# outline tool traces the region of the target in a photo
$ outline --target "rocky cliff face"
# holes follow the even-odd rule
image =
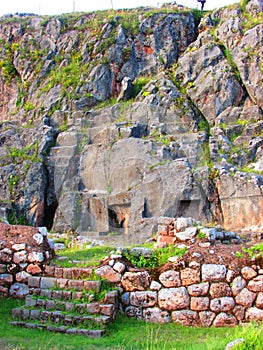
[[[46,226],[55,230],[72,229],[91,236],[123,235],[128,240],[141,241],[155,232],[159,216],[177,217],[190,216],[202,221],[219,223],[229,230],[262,230],[263,143],[262,96],[263,75],[262,68],[263,45],[262,4],[261,0],[252,0],[205,14],[175,6],[170,8],[76,14],[47,18],[32,16],[5,17],[0,20],[0,86],[1,102],[0,109],[1,205],[2,217],[14,221]]]

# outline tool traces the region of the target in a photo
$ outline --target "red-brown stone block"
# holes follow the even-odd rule
[[[260,292],[257,297],[256,304],[257,308],[263,309],[263,292]]]
[[[213,326],[218,327],[233,327],[237,325],[238,324],[237,320],[234,315],[223,313],[219,313],[215,318],[213,324]]]
[[[188,308],[190,304],[190,299],[186,288],[184,287],[181,287],[177,288],[164,288],[159,291],[158,296],[159,307],[164,309],[167,310],[178,310],[186,308]]]
[[[159,277],[160,282],[166,287],[179,287],[181,286],[180,273],[177,271],[172,270],[168,270],[168,271],[163,272]]]
[[[206,283],[195,284],[188,286],[188,292],[190,296],[198,297],[199,296],[203,296],[207,295],[209,290],[209,286],[210,286],[208,282],[204,282]]]
[[[182,285],[187,286],[194,284],[196,284],[200,282],[200,271],[198,268],[197,270],[195,269],[187,268],[180,271],[180,272],[182,283]]]
[[[256,298],[256,293],[250,291],[246,288],[244,288],[235,298],[236,303],[243,306],[247,308],[252,307],[253,304]]]
[[[241,273],[242,275],[245,280],[249,280],[257,276],[257,273],[253,268],[246,266],[241,269]]]
[[[251,291],[256,292],[263,292],[263,275],[260,275],[256,277],[249,281],[248,286],[247,288]]]
[[[123,287],[126,291],[142,290],[146,290],[150,285],[151,281],[151,277],[147,271],[142,271],[144,272],[126,272],[123,276],[121,282],[121,283]]]
[[[196,311],[205,311],[209,309],[210,299],[207,297],[192,297],[191,300],[190,305],[190,309]]]
[[[189,310],[183,310],[181,311],[173,311],[172,314],[172,319],[174,323],[178,323],[185,326],[195,326],[199,325],[200,322],[199,317],[197,312]]]
[[[218,298],[226,296],[232,296],[232,291],[229,285],[229,284],[222,282],[218,282],[220,283],[213,283],[211,284],[209,293],[212,299],[213,298]]]
[[[200,313],[199,311],[199,316],[201,324],[204,327],[210,327],[216,315],[216,314],[210,311],[201,311]]]

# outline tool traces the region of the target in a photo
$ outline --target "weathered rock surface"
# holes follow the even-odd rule
[[[224,265],[208,264],[204,264],[202,267],[202,280],[206,282],[206,281],[213,282],[223,281],[225,279],[226,273],[226,268]]]
[[[148,322],[152,322],[161,324],[170,322],[170,316],[168,312],[166,311],[164,311],[157,307],[153,308],[151,308],[143,310],[143,316],[147,323]]]
[[[180,273],[176,271],[172,270],[168,270],[168,271],[163,272],[159,277],[160,282],[166,287],[177,287],[181,286]]]
[[[132,241],[140,242],[156,233],[159,217],[191,217],[199,221],[217,221],[227,230],[262,231],[263,142],[262,101],[262,2],[250,0],[244,9],[239,4],[214,11],[200,20],[193,11],[183,11],[174,4],[168,12],[161,9],[143,9],[116,13],[115,19],[108,19],[106,13],[77,14],[65,20],[59,16],[46,19],[36,16],[9,16],[1,18],[0,33],[0,163],[0,197],[0,217],[5,221],[43,225],[58,231],[73,230],[96,239]],[[175,236],[168,239],[192,240],[196,233],[196,228],[187,228],[177,230]],[[98,104],[117,96],[119,103],[107,107],[97,108]],[[205,235],[215,235],[214,231],[207,231]]]
[[[131,305],[135,306],[146,307],[152,307],[156,305],[157,301],[157,293],[155,292],[142,292],[138,291],[136,292],[131,292],[130,297],[130,301]]]
[[[140,290],[144,290],[150,286],[150,280],[151,282],[150,275],[145,271],[143,272],[126,272],[123,277],[122,280],[122,286],[128,291]]]
[[[185,287],[181,287],[177,288],[161,289],[158,295],[158,299],[159,305],[162,308],[166,310],[178,310],[186,308],[189,306],[190,302],[189,296],[187,291]]]
[[[103,266],[95,270],[95,272],[99,277],[104,278],[108,280],[113,283],[117,283],[120,282],[121,278],[121,275],[112,268],[109,266]]]
[[[180,311],[176,311],[172,312],[172,319],[174,323],[179,323],[186,326],[197,326],[199,322],[198,313],[194,311],[188,310],[184,310]]]

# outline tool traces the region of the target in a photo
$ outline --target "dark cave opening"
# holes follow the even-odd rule
[[[152,216],[150,212],[149,207],[148,201],[145,197],[144,202],[144,208],[142,212],[142,218],[148,218]]]
[[[49,204],[51,205],[45,205],[44,214],[43,222],[43,226],[45,226],[49,231],[52,227],[54,222],[55,213],[58,206],[58,203],[56,202],[54,203]]]
[[[108,208],[108,213],[109,227],[114,228],[122,228],[121,223],[119,223],[118,218],[116,211],[112,210],[113,209]]]
[[[178,217],[182,217],[185,216],[188,211],[192,201],[190,200],[181,200],[179,205],[178,212]]]

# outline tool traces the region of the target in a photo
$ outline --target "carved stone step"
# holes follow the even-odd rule
[[[80,290],[78,291],[84,290],[96,292],[99,292],[101,287],[101,281],[80,280],[74,279],[58,278],[52,277],[36,276],[32,276],[28,278],[28,287],[31,288],[38,288],[43,289],[54,288],[59,287],[57,288],[71,289]]]
[[[112,317],[105,315],[96,315],[80,314],[76,315],[75,313],[64,313],[61,311],[56,310],[54,311],[35,309],[20,308],[16,308],[12,310],[12,318],[20,320],[31,320],[31,321],[35,320],[46,323],[45,322],[61,324],[65,326],[74,326],[83,325],[87,327],[90,325],[98,324],[103,326],[109,323]]]
[[[27,295],[25,301],[25,307],[43,308],[46,310],[51,310],[68,311],[72,312],[73,311],[77,312],[80,314],[88,313],[93,314],[99,314],[107,316],[114,318],[115,310],[116,309],[115,304],[95,302],[82,302],[78,303],[70,301],[55,300],[53,299],[36,298],[30,295]]]
[[[87,278],[91,276],[93,272],[93,268],[92,267],[84,268],[76,267],[64,268],[46,265],[44,269],[45,276],[48,277],[63,278],[70,279]]]
[[[74,328],[63,326],[47,325],[21,321],[12,321],[10,324],[17,326],[33,329],[42,329],[47,330],[53,332],[65,333],[66,334],[81,335],[86,336],[92,338],[100,338],[105,332],[104,328],[99,330],[94,330]]]
[[[86,268],[79,268],[68,269],[52,267],[46,267],[49,276],[31,276],[28,280],[29,293],[25,299],[25,306],[11,310],[14,321],[12,324],[29,328],[34,328],[70,334],[80,334],[92,337],[100,337],[105,332],[102,329],[106,327],[109,322],[115,319],[118,308],[118,294],[117,290],[109,291],[105,294],[103,300],[99,301],[94,300],[97,294],[102,291],[102,282],[97,280],[80,279],[92,275],[92,269]],[[93,330],[97,328],[101,328],[98,330]]]

